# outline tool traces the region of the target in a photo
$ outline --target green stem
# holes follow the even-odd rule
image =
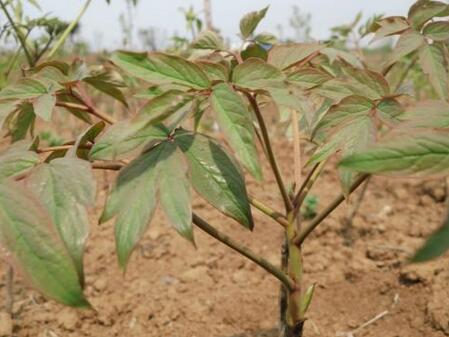
[[[251,204],[252,205],[263,213],[270,217],[281,225],[282,227],[287,228],[289,224],[287,220],[284,216],[284,215],[279,212],[274,210],[257,199],[250,195],[249,200]]]
[[[25,54],[28,62],[29,66],[32,67],[34,66],[34,62],[28,49],[26,45],[26,40],[24,36],[17,26],[15,24],[6,6],[2,0],[0,0],[0,5],[9,22],[13,28]]]
[[[57,51],[64,43],[67,38],[72,31],[79,22],[84,14],[88,8],[92,0],[87,0],[81,9],[78,15],[65,30],[59,39],[53,47],[48,56],[49,59],[52,58]]]
[[[302,230],[294,239],[295,245],[301,245],[311,232],[330,214],[346,199],[344,195],[340,194],[328,205],[324,211],[317,215],[315,219],[306,225]],[[364,174],[357,179],[351,187],[349,193],[351,193],[359,187],[370,175]]]
[[[267,153],[268,159],[274,174],[277,183],[283,199],[287,212],[292,209],[292,205],[286,189],[284,184],[282,176],[276,160],[274,154],[270,139],[266,125],[256,100],[250,93],[244,92],[250,103],[253,109],[257,119],[260,127],[261,135],[265,144],[265,148]]]
[[[209,224],[199,216],[193,213],[193,223],[202,230],[216,239],[239,253],[255,263],[271,274],[284,284],[291,292],[295,287],[294,282],[284,273],[278,268],[263,258],[257,255],[246,247],[243,246],[228,236],[220,232]]]

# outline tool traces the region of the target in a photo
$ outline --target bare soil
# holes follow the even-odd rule
[[[86,293],[95,310],[79,311],[48,301],[26,287],[19,281],[16,286],[14,336],[23,337],[114,337],[277,337],[279,283],[273,277],[200,231],[195,232],[197,249],[177,235],[168,225],[161,213],[157,213],[146,236],[135,253],[125,276],[118,268],[114,251],[113,222],[97,225],[98,214],[105,198],[106,191],[115,174],[99,172],[99,193],[97,214],[92,214],[92,231],[85,258],[87,283]],[[407,258],[440,223],[444,213],[445,187],[442,181],[427,182],[381,178],[374,178],[370,184],[359,214],[354,220],[351,245],[345,245],[344,218],[350,208],[350,203],[344,204],[318,228],[304,247],[305,275],[307,281],[318,285],[305,330],[305,337],[351,336],[343,332],[350,332],[378,315],[383,317],[354,334],[358,337],[440,337],[449,335],[449,256],[421,265],[407,265]],[[216,226],[245,243],[277,265],[283,234],[278,225],[255,210],[256,229],[250,233],[231,220],[221,215],[199,198],[195,198],[194,209]],[[260,199],[281,209],[280,199],[272,176],[266,167],[264,184],[250,183],[250,191]],[[323,207],[340,191],[336,175],[329,170],[313,191]],[[293,172],[290,143],[277,143],[276,147],[283,171],[287,173]],[[6,324],[10,323],[3,319],[0,326]],[[4,295],[4,283],[0,289]]]

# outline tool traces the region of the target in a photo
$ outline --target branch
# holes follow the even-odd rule
[[[228,236],[220,232],[209,224],[199,216],[193,213],[193,223],[202,230],[216,239],[239,253],[252,261],[258,265],[271,274],[279,280],[291,291],[295,289],[295,283],[284,273],[278,268],[263,258],[257,255],[246,247],[243,246]]]
[[[260,128],[262,137],[264,141],[268,159],[274,174],[285,205],[286,210],[289,211],[292,209],[292,205],[286,189],[277,163],[274,155],[272,147],[267,128],[260,110],[256,101],[254,97],[250,93],[243,91],[250,103],[254,111],[258,121]]]
[[[256,199],[252,196],[250,194],[249,199],[249,200],[252,205],[263,213],[270,217],[281,225],[282,227],[287,228],[289,224],[287,220],[284,215],[279,212],[274,210],[260,201]]]
[[[63,33],[60,38],[57,42],[53,47],[48,56],[48,58],[51,58],[63,44],[67,38],[68,36],[73,30],[79,22],[82,17],[89,6],[91,2],[91,0],[87,0],[76,18],[71,23],[66,29]]]
[[[16,34],[17,38],[18,38],[24,52],[26,56],[29,66],[32,67],[34,66],[34,62],[33,59],[30,54],[26,45],[26,41],[25,38],[22,33],[19,29],[15,24],[6,6],[3,2],[4,1],[0,0],[0,5],[7,18]]]
[[[305,225],[303,229],[294,239],[294,243],[299,246],[301,245],[311,232],[330,214],[345,200],[345,195],[341,194],[337,197],[327,206],[325,210],[319,214],[316,218],[306,225]],[[364,174],[357,179],[351,187],[349,193],[351,193],[359,187],[370,175]]]
[[[87,112],[112,125],[116,122],[116,120],[104,113],[99,111],[95,108],[91,106],[88,106],[84,104],[80,104],[68,102],[58,102],[57,101],[56,106],[63,107],[69,109],[75,109]]]

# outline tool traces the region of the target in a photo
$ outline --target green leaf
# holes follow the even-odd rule
[[[13,177],[24,173],[32,168],[38,164],[40,160],[39,156],[34,152],[23,149],[9,148],[4,151],[0,153],[0,182],[9,177]]]
[[[139,122],[137,123],[129,120],[125,120],[115,124],[106,130],[106,132],[98,138],[90,152],[90,158],[93,160],[108,160],[123,159],[124,156],[135,150],[138,150],[149,143],[161,141],[166,139],[169,133],[167,129],[161,125],[149,125],[145,122]]]
[[[17,101],[13,100],[6,100],[0,102],[0,131],[3,127],[4,123],[12,112],[17,109]]]
[[[343,71],[347,76],[346,83],[347,81],[347,87],[351,89],[354,94],[366,97],[374,100],[379,99],[390,94],[390,89],[388,83],[381,74],[370,70],[364,69],[363,70],[355,68],[343,62],[341,65]]]
[[[34,195],[17,183],[0,183],[0,242],[2,246],[8,253],[8,257],[28,282],[32,286],[46,296],[66,305],[77,307],[90,307],[84,296],[75,265],[72,260],[52,223],[50,218]]]
[[[398,118],[403,122],[405,127],[434,128],[449,128],[449,103],[444,101],[426,101],[418,102],[416,106],[410,108],[403,114]]]
[[[310,89],[317,86],[322,84],[332,79],[332,76],[326,72],[315,68],[303,68],[299,70],[288,75],[288,80],[289,82],[301,88],[306,89]]]
[[[205,61],[201,60],[196,62],[206,74],[208,77],[210,81],[228,81],[229,77],[229,71],[227,67],[220,63],[214,63],[209,61]]]
[[[285,69],[293,66],[299,63],[313,54],[323,49],[325,45],[314,43],[301,43],[303,44],[298,44],[276,45],[271,48],[268,55],[268,63],[280,69]]]
[[[108,199],[103,213],[99,222],[107,221],[116,215],[115,232],[117,253],[120,266],[125,268],[133,250],[146,231],[151,220],[157,203],[157,193],[160,180],[164,172],[172,162],[170,159],[171,155],[176,151],[176,147],[173,143],[167,142],[163,142],[143,154],[138,158],[130,163],[126,168],[121,171],[115,183],[111,193]]]
[[[260,44],[271,45],[273,45],[277,43],[277,39],[276,36],[270,33],[260,33],[254,37],[254,41],[255,41]]]
[[[424,37],[419,33],[413,30],[411,30],[402,34],[399,39],[388,60],[386,65],[387,67],[398,61],[409,54],[423,46],[425,43]]]
[[[94,76],[84,78],[83,81],[87,83],[96,89],[108,95],[122,103],[125,107],[129,107],[125,97],[123,93],[119,88],[112,78],[110,73],[106,72],[101,73]]]
[[[246,60],[250,58],[257,58],[266,61],[268,57],[268,53],[267,50],[258,44],[254,43],[250,43],[241,53],[242,60]]]
[[[259,11],[250,12],[243,17],[240,22],[240,31],[243,38],[244,39],[246,39],[250,37],[253,33],[259,24],[260,22],[265,16],[269,8],[268,6]]]
[[[438,22],[433,22],[429,24],[424,27],[423,34],[427,37],[435,41],[445,41],[449,39],[449,22],[445,21],[436,21]]]
[[[268,90],[271,88],[283,88],[286,86],[285,77],[279,69],[257,58],[250,58],[235,67],[232,76],[232,80],[237,86],[252,90]]]
[[[414,28],[419,29],[424,25],[427,21],[436,16],[448,16],[448,5],[442,2],[438,1],[417,1],[410,9],[408,15],[409,20],[412,24]]]
[[[444,224],[428,238],[423,246],[419,249],[411,260],[413,262],[424,262],[438,257],[444,254],[449,248],[449,217],[447,217]]]
[[[255,140],[251,116],[246,105],[241,96],[234,91],[229,85],[223,83],[215,86],[211,96],[211,104],[216,114],[218,122],[229,142],[237,157],[241,162],[256,179],[262,180],[262,171],[259,162]]]
[[[104,129],[106,124],[102,121],[88,127],[77,139],[75,143],[67,152],[66,156],[70,158],[76,158],[78,157],[83,159],[88,160],[88,152],[87,150],[80,148],[84,145],[91,143],[95,143],[96,138]]]
[[[177,130],[175,133],[175,142],[185,154],[190,167],[191,182],[196,191],[216,208],[228,216],[234,219],[247,228],[252,229],[254,225],[246,189],[244,178],[238,167],[231,157],[214,140],[199,133],[194,134],[183,130]]]
[[[374,108],[374,103],[370,100],[364,97],[358,96],[350,96],[345,98],[339,103],[331,107],[318,124],[317,129],[328,130],[334,127],[345,123],[349,121],[360,117],[364,117],[368,115]]]
[[[89,163],[83,160],[74,158],[60,158],[52,161],[48,164],[41,164],[31,175],[28,181],[31,188],[39,198],[49,213],[76,266],[80,279],[84,281],[83,266],[83,259],[84,247],[89,231],[89,222],[87,208],[95,207],[96,186],[96,182]]]
[[[7,87],[0,91],[0,99],[29,99],[37,97],[47,93],[47,88],[40,82],[36,80],[27,78],[20,81],[16,84]]]
[[[113,54],[112,59],[113,62],[127,72],[136,77],[157,84],[161,84],[174,83],[190,87],[196,89],[206,89],[210,86],[210,82],[206,75],[199,66],[180,57],[156,52],[151,54],[135,53],[121,51]]]
[[[406,18],[399,16],[392,16],[376,21],[376,23],[379,27],[375,32],[375,36],[371,42],[377,41],[385,37],[401,33],[406,30],[410,28],[410,26]]]
[[[35,120],[35,116],[32,104],[28,103],[21,103],[18,108],[18,113],[14,117],[10,124],[10,130],[13,142],[20,140],[25,139],[28,132],[33,129]]]
[[[33,104],[35,114],[40,117],[45,121],[50,121],[51,119],[52,113],[56,103],[56,96],[50,93],[48,93],[41,96],[37,97]]]
[[[417,131],[396,135],[390,139],[377,144],[362,152],[344,158],[340,163],[340,167],[359,172],[370,173],[393,175],[422,176],[445,175],[449,173],[449,138],[447,132],[431,129],[429,130]]]
[[[363,68],[363,64],[357,56],[347,51],[335,48],[329,47],[327,47],[320,50],[320,53],[324,55],[328,58],[330,63],[332,64],[337,60],[342,60],[354,67],[357,68]]]
[[[206,30],[206,31],[201,32],[192,44],[192,47],[196,49],[222,50],[223,50],[224,47],[222,38],[215,32],[210,30]]]
[[[177,90],[170,90],[154,98],[147,103],[139,112],[134,121],[138,122],[145,121],[149,125],[157,124],[165,120],[180,110],[187,110],[191,108],[191,104],[194,98],[194,95]]]
[[[170,222],[180,235],[193,243],[194,239],[192,227],[192,211],[191,202],[190,183],[188,177],[188,168],[186,160],[182,152],[177,148],[169,157],[164,164],[163,173],[158,181],[159,185],[159,193],[161,206]]]
[[[430,82],[440,98],[446,100],[449,98],[448,93],[448,74],[446,69],[445,58],[443,48],[439,43],[434,43],[431,45],[426,45],[421,48],[419,54],[419,62],[425,74],[428,74]]]

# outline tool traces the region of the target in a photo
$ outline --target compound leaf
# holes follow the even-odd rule
[[[377,144],[360,153],[356,153],[345,158],[340,162],[340,167],[359,172],[392,175],[423,176],[444,175],[449,173],[449,138],[447,132],[432,129],[428,130],[416,131],[408,133],[402,133],[388,140]]]
[[[177,130],[175,133],[175,142],[185,154],[190,168],[191,181],[192,185],[198,193],[215,207],[226,215],[234,219],[247,228],[252,229],[254,224],[249,203],[243,175],[234,161],[214,140],[199,133],[194,134],[183,130]]]
[[[249,58],[234,68],[232,79],[233,82],[240,87],[252,90],[268,90],[271,88],[283,88],[286,86],[285,77],[279,69],[269,64],[258,58]]]
[[[43,164],[33,171],[28,180],[29,185],[33,191],[39,198],[48,211],[54,224],[57,228],[60,236],[65,244],[69,253],[73,259],[81,281],[84,279],[83,268],[83,259],[84,247],[89,231],[89,221],[87,211],[87,207],[94,207],[96,192],[96,183],[89,162],[75,158],[58,158],[47,164]]]
[[[0,183],[0,243],[7,252],[7,256],[30,284],[46,296],[66,305],[77,307],[90,307],[83,294],[82,289],[76,267],[64,244],[60,239],[49,216],[33,194],[18,183]]]
[[[180,57],[157,52],[148,54],[120,51],[113,54],[112,61],[118,66],[127,72],[134,76],[149,82],[157,84],[162,84],[173,83],[182,85],[197,89],[207,89],[210,85],[209,79],[199,66]]]
[[[258,153],[255,144],[255,139],[251,117],[247,107],[241,96],[234,91],[229,85],[222,83],[214,86],[211,98],[211,104],[216,114],[218,122],[229,142],[237,157],[241,162],[256,179],[262,180],[262,173],[258,158]]]

